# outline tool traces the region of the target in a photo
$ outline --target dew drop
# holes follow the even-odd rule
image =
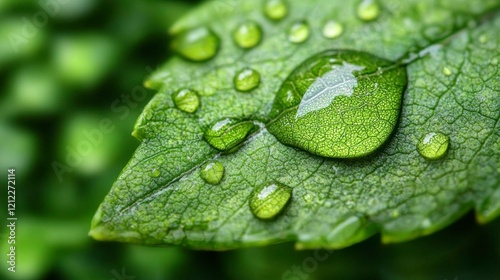
[[[239,91],[243,92],[247,92],[252,90],[259,86],[260,82],[260,74],[256,71],[252,69],[248,68],[247,68],[240,71],[236,74],[234,78],[234,82],[235,88]]]
[[[402,96],[407,83],[406,68],[389,61],[364,52],[344,50],[331,50],[316,55],[303,62],[283,83],[277,93],[269,116],[271,120],[267,125],[267,129],[282,143],[302,149],[316,155],[333,158],[352,158],[364,156],[373,152],[386,142],[395,128],[401,107]]]
[[[227,118],[217,122],[205,131],[204,138],[211,146],[217,149],[222,151],[226,151],[231,149],[235,147],[239,144],[244,141],[247,135],[256,128],[255,124],[250,121],[243,121],[236,119],[231,118]]]
[[[449,147],[449,137],[441,133],[432,132],[427,134],[421,138],[417,145],[417,150],[421,156],[428,160],[436,160],[442,158],[446,153]]]
[[[264,12],[267,17],[272,20],[280,20],[284,18],[287,15],[288,11],[287,3],[283,0],[268,0],[265,4],[264,8]]]
[[[193,90],[189,89],[184,89],[177,92],[172,95],[172,99],[175,105],[178,109],[188,113],[193,113],[197,111],[199,107],[200,103],[200,100],[197,92]]]
[[[288,40],[293,43],[300,43],[304,42],[309,38],[310,34],[310,28],[308,24],[304,21],[298,21],[293,24],[290,28],[288,34]]]
[[[453,75],[452,74],[452,71],[447,67],[443,67],[442,71],[444,75],[449,76]]]
[[[257,218],[264,219],[272,219],[282,211],[290,200],[292,193],[292,189],[285,185],[278,183],[274,183],[265,185],[258,188],[253,192],[249,203],[250,208],[252,212]]]
[[[160,170],[155,168],[156,169],[151,170],[150,175],[151,177],[158,178],[160,176],[161,172]]]
[[[252,21],[248,21],[240,25],[233,33],[233,39],[236,44],[241,48],[248,49],[254,47],[261,42],[262,34],[262,30],[260,26],[256,23]]]
[[[179,33],[173,40],[171,46],[174,51],[183,57],[189,60],[196,61],[205,61],[210,59],[214,57],[218,51],[220,44],[220,40],[216,34],[210,29],[206,27],[199,27]]]
[[[377,0],[362,0],[359,4],[357,10],[358,17],[362,20],[366,21],[370,21],[374,20],[379,16],[380,12],[380,7],[376,1]]]
[[[224,175],[224,166],[218,161],[210,161],[202,166],[200,172],[200,177],[206,182],[212,185],[216,185],[220,183]]]
[[[333,20],[330,20],[326,22],[322,30],[322,33],[325,38],[332,39],[339,37],[343,32],[343,26],[339,23]]]

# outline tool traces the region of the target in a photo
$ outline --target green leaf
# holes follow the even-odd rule
[[[292,241],[300,248],[330,247],[339,248],[351,245],[381,231],[383,242],[404,241],[437,231],[474,208],[480,222],[486,222],[500,215],[500,76],[498,72],[500,18],[498,1],[440,1],[424,0],[402,1],[378,1],[380,12],[374,20],[364,21],[358,18],[358,1],[323,0],[307,1],[289,1],[284,19],[272,20],[263,15],[263,1],[226,2],[223,10],[219,1],[208,2],[186,16],[171,29],[172,34],[183,34],[192,28],[207,27],[220,37],[220,46],[214,58],[206,62],[190,62],[180,57],[173,57],[145,83],[160,90],[147,106],[135,126],[134,135],[140,135],[142,142],[95,215],[90,235],[96,239],[151,244],[181,245],[196,248],[220,250]],[[406,64],[408,83],[402,102],[401,114],[393,134],[381,148],[367,157],[348,160],[322,158],[282,144],[266,129],[275,96],[285,79],[307,58],[330,49],[349,49],[366,52],[385,59]],[[221,153],[203,140],[204,131],[225,117],[261,123],[260,128],[229,153]],[[292,197],[281,213],[272,220],[260,220],[252,214],[249,203],[254,191],[274,181],[292,188]],[[449,137],[448,151],[442,159],[429,162],[418,153],[417,146],[422,137],[435,131]],[[240,49],[232,39],[233,31],[246,21],[258,22],[262,30],[262,41],[252,49]],[[200,107],[194,114],[177,110],[171,96],[182,89],[196,90],[200,97]],[[260,72],[260,85],[250,92],[239,92],[233,87],[234,76],[245,67]],[[225,173],[219,185],[209,185],[200,176],[200,167],[214,159],[223,164]],[[291,43],[287,41],[289,28],[301,20],[310,26],[310,37],[303,43]],[[344,27],[340,37],[328,40],[322,36],[323,25],[333,19]]]

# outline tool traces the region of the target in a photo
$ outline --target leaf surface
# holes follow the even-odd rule
[[[498,72],[500,18],[498,1],[439,1],[423,0],[401,1],[378,1],[382,12],[375,21],[365,22],[356,17],[357,1],[324,0],[304,1],[288,1],[288,15],[280,21],[267,19],[263,13],[263,1],[211,1],[199,7],[172,27],[173,34],[201,26],[210,27],[220,38],[220,47],[214,59],[202,63],[189,62],[179,57],[172,58],[145,83],[159,90],[136,123],[134,134],[142,137],[141,144],[114,184],[95,215],[90,235],[97,239],[149,244],[180,245],[201,249],[219,250],[294,241],[298,248],[346,247],[381,231],[383,242],[404,241],[437,231],[474,208],[480,222],[487,222],[500,214],[500,76]],[[283,82],[303,61],[313,55],[331,49],[349,49],[367,52],[382,58],[406,63],[409,84],[403,97],[401,113],[395,131],[386,144],[369,156],[353,160],[327,159],[281,144],[266,128],[275,95]],[[204,131],[223,117],[257,121],[263,125],[233,153],[221,153],[203,140]],[[292,198],[282,213],[271,221],[258,220],[251,212],[248,202],[253,190],[271,182],[278,182],[292,188]],[[450,146],[447,155],[439,161],[427,161],[417,153],[416,146],[420,138],[430,132],[440,132],[450,137]],[[252,50],[241,49],[232,41],[231,33],[247,19],[259,23],[263,32],[262,42]],[[201,105],[192,115],[175,109],[171,95],[187,87],[200,93]],[[260,73],[261,85],[247,94],[234,89],[233,76],[247,66]],[[220,184],[215,186],[205,183],[199,176],[201,165],[215,158],[225,166],[225,174]],[[303,44],[288,43],[287,30],[297,21],[307,21],[312,33]],[[322,25],[332,19],[344,25],[344,33],[335,40],[322,37]]]

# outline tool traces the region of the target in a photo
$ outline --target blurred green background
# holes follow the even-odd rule
[[[95,242],[87,236],[93,214],[139,143],[130,134],[134,122],[154,93],[141,87],[145,78],[170,56],[167,29],[174,21],[197,5],[199,1],[121,0],[108,1],[88,0],[45,0],[41,2],[28,0],[0,0],[0,145],[2,181],[6,185],[8,168],[16,168],[17,229],[16,234],[16,273],[8,272],[6,263],[8,250],[6,226],[1,231],[2,266],[0,279],[278,279],[500,279],[500,220],[484,226],[477,225],[471,213],[452,226],[432,236],[401,244],[381,245],[377,236],[352,247],[330,253],[323,251],[295,251],[292,243],[266,247],[224,252],[193,251],[182,248],[143,247],[125,244]],[[54,170],[54,161],[65,165],[68,151],[79,148],[85,135],[99,128],[101,122],[108,119],[113,129],[90,147],[85,147],[87,152],[68,169]],[[140,102],[128,103],[127,96],[138,90],[147,92],[147,97]],[[6,211],[2,209],[0,218],[6,223]],[[7,192],[5,187],[1,205],[5,205]]]

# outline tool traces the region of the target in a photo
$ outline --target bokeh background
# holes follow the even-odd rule
[[[93,214],[139,143],[130,134],[135,120],[154,93],[148,90],[146,99],[128,104],[126,98],[136,89],[144,90],[143,83],[146,77],[171,55],[167,30],[174,21],[197,5],[201,1],[147,0],[43,0],[44,5],[32,0],[0,0],[0,173],[5,186],[8,168],[15,167],[17,176],[16,195],[17,216],[16,247],[17,266],[14,274],[7,270],[7,229],[1,226],[1,279],[234,279],[500,279],[500,220],[479,226],[471,213],[452,226],[434,235],[403,244],[381,245],[377,235],[360,244],[332,253],[294,250],[293,243],[225,252],[204,252],[175,247],[145,247],[126,244],[96,242],[87,236]],[[86,132],[97,130],[102,119],[110,119],[114,131],[105,134],[70,170],[61,170],[58,176],[54,170],[54,162],[66,164],[66,157],[71,149],[77,149]],[[5,187],[0,205],[6,205],[7,192]],[[6,225],[6,206],[0,216]]]

